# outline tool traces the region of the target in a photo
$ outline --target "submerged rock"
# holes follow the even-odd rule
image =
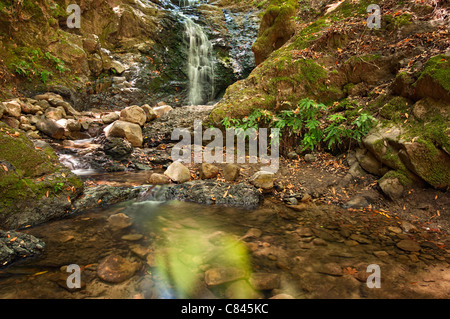
[[[97,273],[98,277],[107,282],[114,283],[119,283],[124,281],[132,277],[136,272],[139,268],[140,264],[137,262],[132,262],[118,255],[110,255],[102,260],[99,264],[97,269]]]

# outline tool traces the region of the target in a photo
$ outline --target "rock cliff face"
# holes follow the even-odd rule
[[[67,22],[73,12],[66,12],[69,2],[61,0],[15,1],[11,0],[0,3],[0,79],[4,87],[0,94],[3,99],[20,92],[27,96],[50,91],[61,94],[79,110],[92,106],[113,108],[146,103],[153,105],[162,100],[173,105],[185,105],[188,85],[186,68],[187,46],[183,13],[192,16],[205,30],[214,47],[214,56],[216,67],[216,99],[222,95],[227,86],[249,74],[254,67],[254,61],[251,46],[256,38],[259,25],[258,9],[225,4],[223,0],[218,6],[205,3],[181,10],[179,1],[105,1],[87,0],[80,3],[80,28],[70,28]]]

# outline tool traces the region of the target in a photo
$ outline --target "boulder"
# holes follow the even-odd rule
[[[146,122],[147,120],[147,116],[145,112],[141,107],[134,105],[135,106],[131,106],[124,109],[120,112],[120,120],[138,124],[142,127]]]
[[[171,106],[167,105],[163,105],[161,106],[157,106],[153,108],[153,110],[156,114],[159,118],[160,117],[165,114],[169,112],[173,109]]]
[[[147,122],[153,121],[153,120],[157,118],[157,114],[156,113],[153,109],[152,107],[147,104],[141,106],[145,113],[147,118]]]
[[[416,241],[409,239],[406,239],[402,240],[396,244],[397,247],[405,251],[413,252],[417,252],[420,251],[421,247],[420,246]]]
[[[356,157],[361,167],[368,172],[374,175],[378,176],[382,176],[386,173],[388,169],[384,167],[382,163],[375,158],[375,156],[366,149],[357,149],[356,152]]]
[[[219,168],[216,166],[212,164],[207,163],[203,163],[201,166],[200,173],[200,178],[203,179],[209,179],[214,178],[218,175],[219,171]]]
[[[166,175],[155,173],[153,173],[149,178],[148,182],[150,183],[148,184],[168,184],[170,183],[170,179]]]
[[[10,100],[12,101],[3,102],[4,109],[6,114],[11,116],[12,117],[19,118],[21,115],[21,105],[18,101],[14,100]]]
[[[22,102],[21,105],[22,112],[28,114],[35,114],[40,111],[44,111],[44,110],[40,105],[31,103],[29,102]],[[38,101],[34,101],[35,103]]]
[[[112,70],[116,73],[114,74],[120,75],[124,72],[126,71],[126,67],[121,63],[117,61],[111,61],[110,68]]]
[[[189,169],[180,162],[176,161],[171,164],[164,173],[167,176],[173,181],[178,183],[182,183],[186,182],[191,178]]]
[[[73,108],[70,103],[67,102],[58,98],[51,98],[48,100],[51,105],[57,108],[60,107],[62,107],[66,114],[66,115],[75,116],[80,116],[80,113]]]
[[[107,125],[112,123],[118,120],[119,120],[120,116],[115,112],[110,112],[112,113],[108,113],[102,116],[101,117],[101,121],[102,119],[103,123]]]
[[[435,188],[440,189],[445,189],[450,186],[450,156],[443,151],[437,148],[430,142],[424,140],[412,142],[403,143],[401,150],[399,152],[399,157],[408,169]]]
[[[132,144],[128,141],[122,138],[114,137],[108,137],[103,143],[103,148],[102,148],[105,153],[111,156],[116,159],[120,159],[125,157],[129,155],[133,152],[133,148]]]
[[[223,171],[223,177],[228,181],[236,181],[238,178],[240,174],[240,169],[237,165],[229,163],[229,164],[226,165]]]
[[[20,124],[19,120],[16,118],[9,116],[4,116],[1,120],[2,122],[6,124],[12,128],[19,128]]]
[[[54,121],[50,119],[40,119],[36,124],[36,128],[41,132],[50,137],[54,139],[61,139],[64,135],[65,131],[63,127],[59,125]]]
[[[280,277],[278,274],[270,273],[254,273],[250,276],[249,281],[250,283],[253,288],[259,290],[268,290],[275,289],[279,288],[280,284]]]
[[[66,114],[63,108],[60,108],[50,107],[46,110],[45,115],[45,117],[48,119],[56,121],[60,120],[66,117]]]
[[[73,132],[79,132],[81,129],[81,124],[79,121],[72,119],[61,119],[55,122],[61,126],[68,131]]]
[[[274,185],[273,180],[274,182],[274,173],[265,171],[258,171],[251,177],[250,182],[256,187],[266,190],[272,189]]]
[[[133,146],[138,147],[142,147],[143,139],[141,127],[137,124],[120,120],[118,120],[106,127],[104,130],[106,137],[119,137],[126,138]]]
[[[387,176],[380,179],[378,182],[379,185],[384,194],[386,194],[389,198],[393,200],[398,199],[402,196],[404,191],[404,187],[399,179],[399,178]]]
[[[55,218],[66,216],[72,205],[71,199],[76,199],[83,189],[83,183],[66,167],[59,162],[58,157],[51,147],[38,144],[39,148],[23,132],[14,130],[0,122],[0,161],[9,171],[0,170],[0,229],[17,229],[27,226],[40,224]],[[41,178],[45,176],[45,182]]]

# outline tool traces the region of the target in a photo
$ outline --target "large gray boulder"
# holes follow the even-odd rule
[[[138,147],[142,147],[143,139],[141,127],[137,124],[120,120],[118,120],[106,127],[104,130],[106,137],[119,137],[127,139],[133,146]]]
[[[173,162],[167,169],[164,173],[167,176],[173,181],[178,183],[182,183],[187,182],[190,178],[190,172],[188,168],[181,163],[182,162],[176,161],[178,162]]]
[[[120,120],[138,124],[138,125],[142,126],[146,123],[147,119],[147,116],[145,112],[141,107],[134,105],[135,106],[131,106],[124,109],[120,112]]]

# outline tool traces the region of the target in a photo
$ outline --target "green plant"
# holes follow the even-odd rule
[[[43,83],[46,84],[47,80],[54,75],[53,74],[53,73],[49,71],[45,70],[44,70],[40,72],[40,78]]]
[[[324,119],[327,108],[324,104],[320,104],[308,98],[300,101],[296,109],[292,110],[284,110],[276,114],[266,110],[256,109],[248,116],[242,119],[235,119],[226,117],[222,120],[222,124],[228,129],[231,128],[240,129],[240,133],[250,128],[257,129],[261,127],[279,128],[279,138],[283,137],[284,147],[295,142],[294,138],[301,138],[301,143],[303,150],[312,150],[322,147],[331,150],[342,147],[345,142],[354,140],[358,141],[365,135],[366,135],[376,120],[371,115],[364,113],[359,114],[359,116],[346,117],[340,113],[333,114]]]
[[[59,182],[54,185],[54,189],[55,193],[56,193],[62,190],[64,185],[64,183],[63,182]]]
[[[45,58],[51,61],[54,65],[57,70],[61,73],[63,73],[67,71],[70,71],[70,69],[66,67],[64,61],[63,61],[57,57],[48,52],[45,53]]]

